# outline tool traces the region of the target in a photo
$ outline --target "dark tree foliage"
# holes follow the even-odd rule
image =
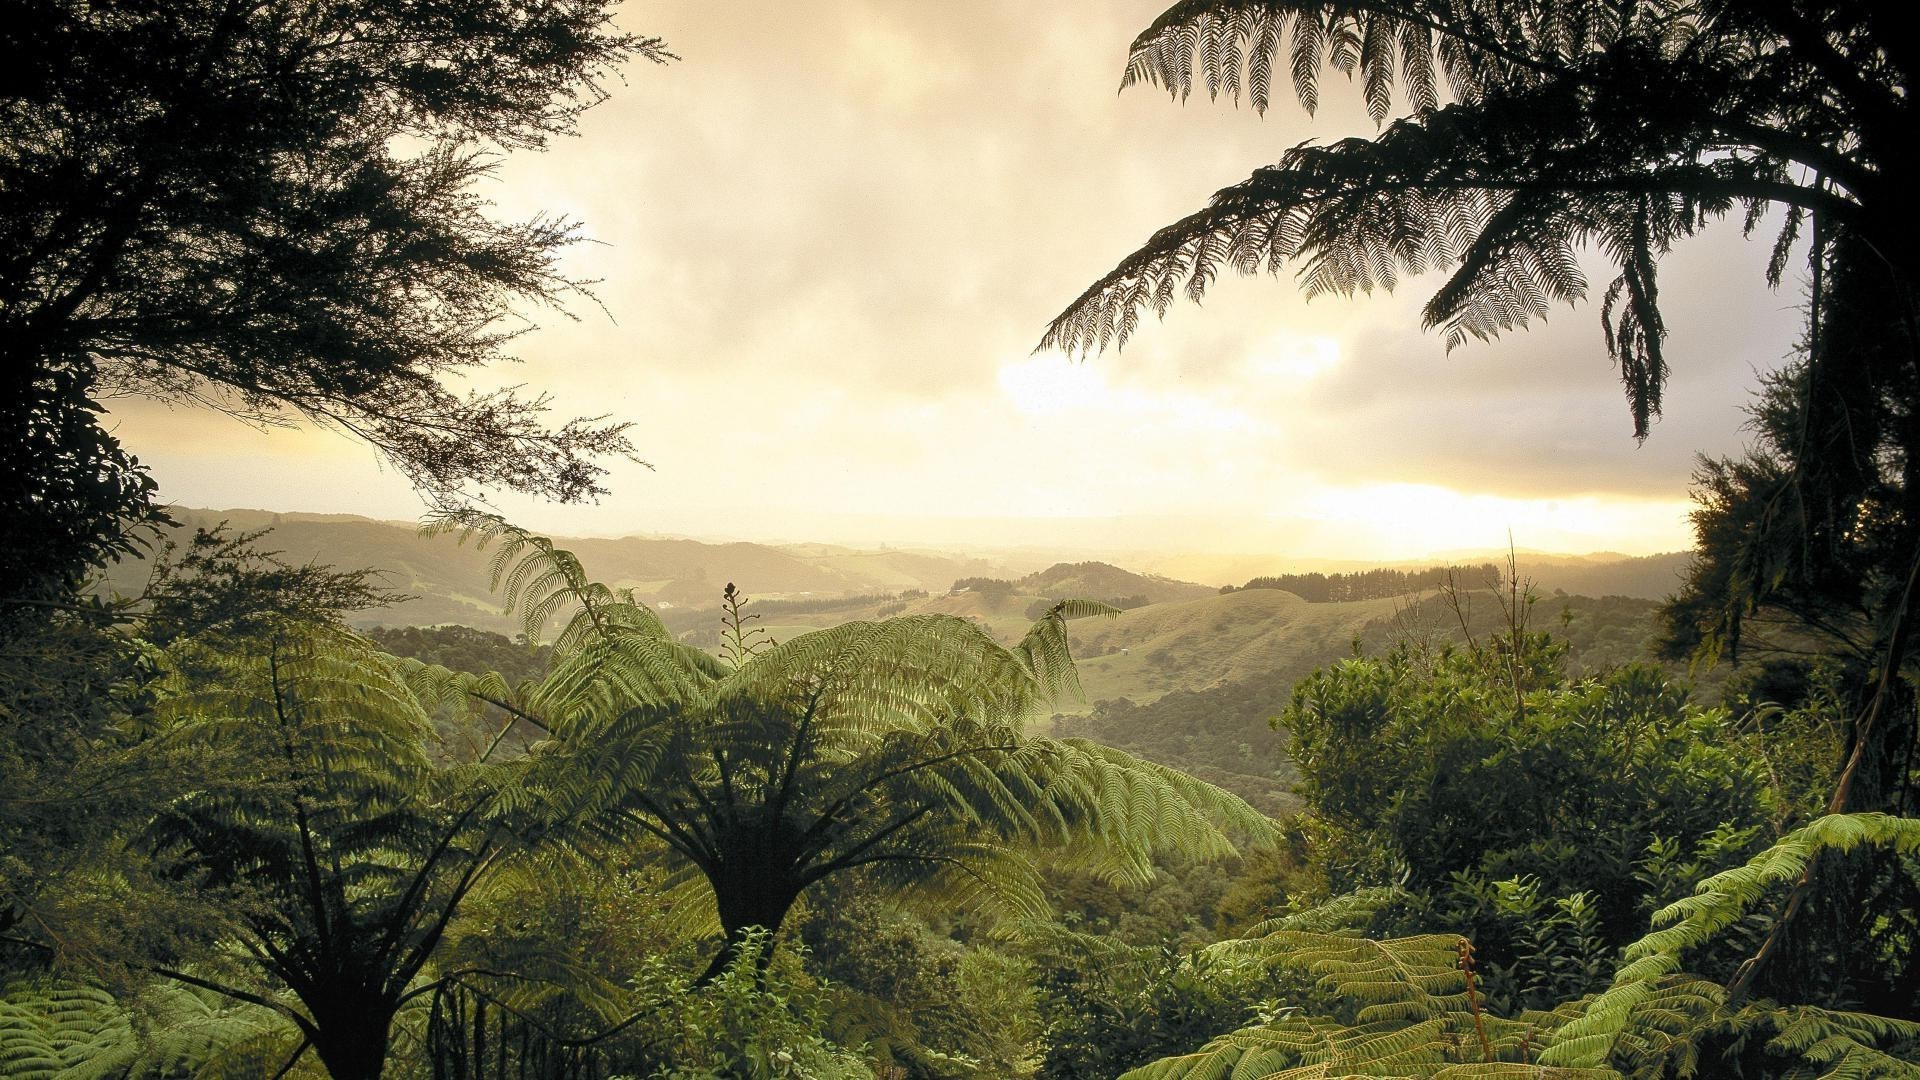
[[[521,330],[516,305],[552,305],[583,289],[556,265],[576,226],[556,218],[497,223],[472,188],[503,149],[535,148],[570,129],[625,58],[669,59],[660,41],[615,32],[608,0],[361,0],[325,5],[296,0],[21,0],[8,6],[0,37],[0,453],[8,462],[0,503],[7,530],[0,552],[0,596],[74,574],[125,548],[119,523],[148,512],[153,485],[132,455],[94,421],[100,400],[130,394],[215,407],[269,425],[305,417],[364,437],[430,496],[456,499],[469,484],[500,485],[570,501],[597,493],[597,456],[630,452],[621,425],[580,419],[549,427],[542,402],[506,391],[457,393],[441,378],[499,360]]]
[[[1008,580],[988,577],[967,577],[956,580],[948,590],[950,595],[965,592],[974,592],[998,600],[1013,595],[1014,583]]]
[[[1241,589],[1274,589],[1292,592],[1311,603],[1340,602],[1387,598],[1441,587],[1457,580],[1478,582],[1498,578],[1498,569],[1489,562],[1476,567],[1435,567],[1422,571],[1407,571],[1385,568],[1330,574],[1316,572],[1255,577],[1249,580]],[[1223,592],[1237,591],[1227,587]]]
[[[5,431],[6,466],[0,474],[0,598],[53,603],[77,585],[84,570],[141,550],[137,526],[165,524],[165,515],[151,504],[156,485],[134,456],[96,421],[101,408],[87,396],[94,369],[83,357],[71,366],[16,381],[12,357],[1,354],[0,431]],[[19,619],[0,622],[0,638],[34,621],[17,612]]]
[[[1669,651],[1793,665],[1812,652],[1832,655],[1849,671],[1855,710],[1862,719],[1840,794],[1846,807],[1912,811],[1917,804],[1912,764],[1915,671],[1920,651],[1910,624],[1920,560],[1920,380],[1910,323],[1890,316],[1884,289],[1848,282],[1859,270],[1835,261],[1820,296],[1816,333],[1826,341],[1768,380],[1751,412],[1754,441],[1743,457],[1704,460],[1695,475],[1697,563],[1665,611]],[[1826,359],[1843,347],[1850,359],[1845,365]]]
[[[467,673],[498,672],[510,685],[544,676],[551,658],[551,646],[512,640],[500,634],[459,625],[444,625],[431,627],[376,627],[366,631],[366,636],[387,653]]]
[[[1657,413],[1667,373],[1656,264],[1674,242],[1738,211],[1751,231],[1772,207],[1787,211],[1769,275],[1777,283],[1809,221],[1827,242],[1844,236],[1877,255],[1861,269],[1896,283],[1904,311],[1911,311],[1917,247],[1906,200],[1915,180],[1910,82],[1917,55],[1894,7],[1855,0],[1619,4],[1601,0],[1376,0],[1187,0],[1170,8],[1134,42],[1124,83],[1155,82],[1181,98],[1201,81],[1209,94],[1268,106],[1278,62],[1288,62],[1296,96],[1310,112],[1317,104],[1323,70],[1355,76],[1377,123],[1388,120],[1397,90],[1413,111],[1373,138],[1301,146],[1156,235],[1055,318],[1043,342],[1078,350],[1126,340],[1144,306],[1163,313],[1180,288],[1196,300],[1223,268],[1247,273],[1295,261],[1309,293],[1392,289],[1402,274],[1452,270],[1424,314],[1454,344],[1524,326],[1558,302],[1588,295],[1576,252],[1596,247],[1619,268],[1601,306],[1608,350],[1619,365],[1639,437]]]

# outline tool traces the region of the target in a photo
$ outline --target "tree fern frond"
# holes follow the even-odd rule
[[[1476,1076],[1485,1076],[1494,1080],[1620,1080],[1620,1074],[1611,1068],[1567,1068],[1556,1065],[1524,1065],[1515,1061],[1476,1061],[1470,1065],[1451,1065],[1431,1074],[1433,1080],[1475,1080]]]
[[[1049,699],[1057,700],[1063,696],[1079,697],[1082,691],[1072,659],[1065,625],[1068,621],[1097,616],[1118,616],[1119,609],[1100,602],[1083,599],[1068,599],[1057,602],[1036,621],[1012,651],[1022,660]]]
[[[778,702],[803,709],[811,701],[817,728],[850,733],[896,727],[926,731],[957,715],[1015,725],[1044,699],[1043,688],[1021,661],[966,620],[942,614],[893,618],[881,623],[853,622],[792,638],[756,655],[751,662],[716,685],[716,702]]]
[[[1861,844],[1875,844],[1908,854],[1920,849],[1920,820],[1876,814],[1832,814],[1816,820],[1786,836],[1742,866],[1716,874],[1700,883],[1695,893],[1654,913],[1655,930],[1626,948],[1626,963],[1616,974],[1612,986],[1588,1004],[1581,1016],[1562,1027],[1540,1058],[1543,1063],[1593,1067],[1605,1062],[1637,1011],[1656,1008],[1659,999],[1688,987],[1668,978],[1680,970],[1684,953],[1703,945],[1758,903],[1771,889],[1794,883],[1814,856],[1824,850],[1847,851]]]
[[[101,989],[75,984],[17,984],[0,996],[0,1073],[14,1080],[136,1080],[184,1075],[239,1078],[267,1074],[288,1057],[299,1038],[299,1032],[280,1015],[262,1007],[223,1002],[206,993],[164,983],[145,988],[141,1000],[129,1007]]]
[[[1751,115],[1755,103],[1729,89],[1752,78],[1750,43],[1735,30],[1714,39],[1726,55],[1690,66],[1672,62],[1665,37],[1704,21],[1703,15],[1671,16],[1662,5],[1614,5],[1601,0],[1559,0],[1546,4],[1352,4],[1322,0],[1187,0],[1170,8],[1133,43],[1122,85],[1150,81],[1183,98],[1199,78],[1213,95],[1249,94],[1258,109],[1283,49],[1303,107],[1316,107],[1323,68],[1351,74],[1375,120],[1386,121],[1396,87],[1415,106],[1415,118],[1387,124],[1377,137],[1291,150],[1278,164],[1216,194],[1210,206],[1162,229],[1050,321],[1039,345],[1084,354],[1126,344],[1148,304],[1161,317],[1178,292],[1200,301],[1225,263],[1241,274],[1292,266],[1308,295],[1393,289],[1401,277],[1444,266],[1456,271],[1426,307],[1427,325],[1441,328],[1448,347],[1521,328],[1587,291],[1574,253],[1591,245],[1607,251],[1622,273],[1603,320],[1639,438],[1659,413],[1667,369],[1654,261],[1677,240],[1735,209],[1771,205],[1845,216],[1858,208],[1849,196],[1798,181],[1795,168],[1808,163],[1772,145],[1733,155],[1716,125],[1652,123],[1678,94],[1725,103],[1715,119],[1746,132],[1779,118]],[[1795,136],[1782,136],[1822,163],[1811,171],[1846,170],[1848,162]],[[1454,100],[1443,107],[1436,81],[1443,74]]]
[[[1357,78],[1369,112],[1378,123],[1391,111],[1391,91],[1397,86],[1416,110],[1432,108],[1439,98],[1435,69],[1445,69],[1452,97],[1469,102],[1496,86],[1539,81],[1538,69],[1567,69],[1644,29],[1621,17],[1621,7],[1598,0],[1569,0],[1543,5],[1507,5],[1469,9],[1457,4],[1364,5],[1326,0],[1186,0],[1169,8],[1131,43],[1121,86],[1150,83],[1183,100],[1192,92],[1197,74],[1211,98],[1238,101],[1244,84],[1251,107],[1263,113],[1269,105],[1268,74],[1285,42],[1296,97],[1309,113],[1318,108],[1320,71],[1326,67]]]
[[[448,509],[432,512],[420,528],[423,536],[454,534],[461,545],[472,541],[479,547],[498,544],[491,561],[492,588],[501,595],[506,611],[520,613],[527,638],[537,640],[544,636],[550,621],[569,606],[576,606],[588,621],[599,623],[599,607],[619,602],[610,589],[589,579],[574,553],[555,546],[550,540],[513,525],[500,516],[471,509]]]
[[[1392,886],[1374,886],[1360,889],[1295,913],[1263,921],[1248,929],[1241,938],[1219,943],[1209,948],[1235,948],[1279,931],[1300,931],[1326,933],[1345,932],[1360,932],[1379,910],[1407,898],[1408,894],[1402,889]]]

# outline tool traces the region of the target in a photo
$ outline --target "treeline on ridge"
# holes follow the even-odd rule
[[[1385,568],[1330,574],[1316,572],[1253,577],[1241,587],[1222,586],[1221,594],[1254,589],[1270,589],[1291,592],[1311,603],[1345,602],[1388,598],[1442,587],[1450,583],[1473,587],[1498,578],[1498,569],[1490,562],[1475,566],[1436,566],[1418,572]]]

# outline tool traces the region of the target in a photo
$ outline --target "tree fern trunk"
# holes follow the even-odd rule
[[[718,910],[724,933],[724,945],[694,985],[709,985],[741,958],[753,940],[752,931],[757,928],[765,931],[767,937],[759,943],[757,962],[762,972],[770,960],[773,940],[799,895],[802,886],[781,873],[749,870],[713,878]]]
[[[394,1010],[389,1003],[372,995],[358,995],[348,992],[332,995],[325,1003],[308,1001],[319,1030],[313,1042],[315,1052],[327,1069],[332,1080],[381,1080],[390,1039],[390,1028]]]

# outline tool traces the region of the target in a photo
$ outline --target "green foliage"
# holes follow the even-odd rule
[[[254,549],[258,536],[216,530],[163,546],[137,598],[70,597],[0,621],[0,786],[34,796],[0,801],[0,960],[13,969],[51,966],[120,982],[127,968],[183,948],[205,929],[199,904],[164,878],[168,869],[125,839],[182,795],[232,776],[222,771],[240,766],[179,738],[164,715],[169,666],[186,655],[167,651],[176,643],[195,639],[200,654],[214,655],[296,611],[318,620],[379,602],[384,595],[367,585],[367,574],[289,565]]]
[[[1640,666],[1575,681],[1564,674],[1565,648],[1525,629],[1526,598],[1517,588],[1502,598],[1505,627],[1478,639],[1461,611],[1467,647],[1404,644],[1384,657],[1355,656],[1301,681],[1285,715],[1313,813],[1293,823],[1308,862],[1288,884],[1308,897],[1344,882],[1395,881],[1278,918],[1207,954],[1310,975],[1319,998],[1296,992],[1262,1022],[1136,1071],[1137,1077],[1550,1075],[1651,1077],[1706,1075],[1803,1076],[1910,1075],[1920,1060],[1920,1026],[1849,1007],[1844,979],[1800,979],[1798,1000],[1750,999],[1751,973],[1777,945],[1818,866],[1873,849],[1898,878],[1920,844],[1914,821],[1875,815],[1826,815],[1749,856],[1769,828],[1801,818],[1813,772],[1835,732],[1830,699],[1812,694],[1800,707],[1753,710],[1740,726],[1719,710],[1701,710],[1657,672]],[[1883,902],[1866,914],[1875,927],[1848,948],[1881,970],[1879,986],[1899,985],[1913,930],[1904,912]],[[1406,934],[1434,924],[1459,927],[1463,934]],[[1637,932],[1651,910],[1657,930],[1634,941]]]
[[[161,656],[164,674],[153,720],[183,746],[227,766],[156,817],[140,841],[205,899],[223,934],[191,963],[154,966],[168,977],[276,1011],[297,1028],[336,1078],[380,1075],[394,1018],[435,955],[457,907],[513,845],[510,819],[526,762],[437,764],[427,749],[435,737],[426,709],[395,666],[363,639],[298,609],[261,614],[243,634],[221,631],[180,637]]]
[[[1041,1075],[1062,1078],[1109,1078],[1159,1057],[1193,1050],[1222,1028],[1244,1022],[1253,1010],[1249,1003],[1273,997],[1284,983],[1259,965],[1159,946],[1130,945],[1109,936],[1083,933],[1056,926],[1037,926],[1029,930],[1023,944],[1038,972],[1039,1007],[1046,1023],[1046,1048]]]
[[[1463,874],[1484,884],[1530,875],[1543,895],[1561,897],[1587,892],[1610,942],[1629,941],[1643,918],[1640,864],[1651,842],[1674,837],[1690,850],[1725,824],[1741,827],[1769,824],[1774,811],[1762,765],[1728,747],[1726,714],[1694,707],[1660,672],[1638,666],[1575,682],[1563,674],[1561,650],[1542,635],[1492,638],[1477,648],[1428,650],[1404,646],[1383,657],[1355,657],[1301,681],[1279,723],[1290,730],[1305,794],[1322,825],[1308,830],[1338,891],[1403,866],[1410,886],[1440,895]],[[1496,965],[1510,959],[1505,940],[1485,940],[1497,918],[1473,928]],[[1468,903],[1451,917],[1484,912],[1489,904]]]
[[[211,1080],[265,1075],[286,1060],[298,1033],[268,1009],[220,1001],[214,994],[173,986],[149,986],[129,1007],[104,990],[82,985],[44,982],[15,984],[0,996],[0,1072],[13,1080],[141,1080],[190,1075]]]
[[[826,980],[832,1020],[824,1032],[842,1045],[864,1045],[878,1069],[902,1069],[907,1076],[964,1080],[1007,1080],[1034,1075],[1042,1032],[1032,961],[1021,939],[983,940],[970,919],[952,920],[950,933],[933,927],[941,913],[901,910],[884,894],[851,876],[816,887],[797,921],[798,937],[807,945],[811,968]]]
[[[1446,907],[1463,907],[1495,927],[1492,938],[1510,943],[1511,957],[1506,963],[1488,962],[1480,970],[1489,1009],[1514,1013],[1523,1008],[1546,1009],[1561,1001],[1577,998],[1605,984],[1611,975],[1617,950],[1607,936],[1591,894],[1582,891],[1560,897],[1545,896],[1536,878],[1523,876],[1491,884],[1491,896],[1470,896]],[[1464,877],[1455,889],[1486,890],[1486,883]]]
[[[763,971],[758,963],[766,931],[752,931],[732,964],[701,988],[690,987],[685,976],[657,963],[644,966],[635,979],[640,995],[660,1002],[659,1012],[648,1020],[657,1038],[647,1041],[647,1056],[659,1064],[644,1074],[672,1080],[866,1080],[874,1075],[858,1056],[834,1045],[818,1034],[825,1025],[829,998],[800,974],[798,960]]]
[[[143,859],[123,857],[114,841],[191,783],[193,761],[144,735],[131,718],[144,704],[152,667],[148,651],[128,629],[125,605],[94,600],[5,620],[0,635],[0,792],[0,859],[0,964],[11,970],[51,963],[92,969],[148,936],[147,907],[131,904],[109,883],[148,879]]]
[[[1815,1005],[1736,1000],[1725,985],[1681,972],[1683,958],[1709,947],[1751,908],[1798,878],[1819,852],[1875,845],[1906,852],[1920,847],[1920,821],[1873,815],[1830,815],[1797,830],[1740,867],[1708,877],[1693,894],[1655,914],[1656,929],[1629,947],[1606,992],[1530,1011],[1501,1010],[1483,996],[1471,947],[1464,938],[1439,933],[1374,941],[1349,931],[1301,930],[1302,924],[1349,926],[1370,921],[1395,898],[1384,890],[1358,895],[1261,927],[1242,940],[1220,943],[1208,952],[1240,961],[1255,960],[1307,974],[1334,1008],[1283,1008],[1261,1024],[1221,1036],[1194,1053],[1164,1059],[1126,1075],[1137,1080],[1241,1077],[1470,1076],[1641,1078],[1723,1075],[1822,1077],[1905,1077],[1920,1069],[1920,1023]],[[1546,920],[1581,938],[1581,904],[1563,902]],[[1542,906],[1530,883],[1510,886],[1510,906],[1538,911]],[[1529,981],[1555,983],[1566,973],[1552,964],[1553,949],[1542,949],[1548,966]]]
[[[1065,631],[1066,620],[1111,610],[1085,600],[1059,602],[1009,649],[961,619],[914,615],[876,623],[854,622],[761,648],[741,638],[733,664],[677,643],[648,608],[586,579],[573,555],[496,519],[468,514],[444,517],[434,527],[501,542],[493,563],[501,588],[533,632],[564,613],[552,670],[544,682],[500,704],[555,736],[540,769],[541,802],[556,815],[593,814],[658,839],[709,888],[727,942],[708,974],[724,971],[753,925],[776,930],[803,891],[832,875],[859,869],[897,889],[919,890],[952,903],[1030,914],[1044,908],[1029,850],[1039,845],[1117,879],[1146,880],[1154,853],[1177,849],[1222,856],[1236,850],[1228,830],[1260,842],[1272,837],[1272,824],[1235,797],[1184,775],[1087,741],[1028,738],[1023,725],[1042,703],[1077,688]],[[414,682],[477,696],[502,691],[500,684],[418,667]]]
[[[1824,850],[1846,851],[1864,844],[1884,846],[1900,852],[1920,851],[1920,821],[1875,814],[1826,815],[1786,836],[1745,864],[1702,880],[1694,895],[1674,902],[1653,915],[1656,929],[1625,949],[1626,964],[1616,973],[1611,987],[1587,1005],[1579,1018],[1568,1024],[1542,1061],[1575,1065],[1595,1065],[1604,1062],[1628,1029],[1636,1011],[1675,1008],[1668,1002],[1683,993],[1694,1003],[1723,1004],[1727,995],[1718,987],[1695,989],[1669,979],[1681,971],[1684,956],[1708,944],[1764,898],[1799,880],[1816,854]],[[1828,1043],[1835,1038],[1863,1044],[1893,1036],[1909,1040],[1920,1038],[1919,1025],[1802,1007],[1792,1021],[1774,1020],[1782,1034],[1778,1047],[1796,1051],[1818,1048],[1820,1063],[1837,1063],[1849,1050]],[[1823,1015],[1833,1017],[1828,1029],[1814,1037],[1798,1024],[1819,1024]]]

